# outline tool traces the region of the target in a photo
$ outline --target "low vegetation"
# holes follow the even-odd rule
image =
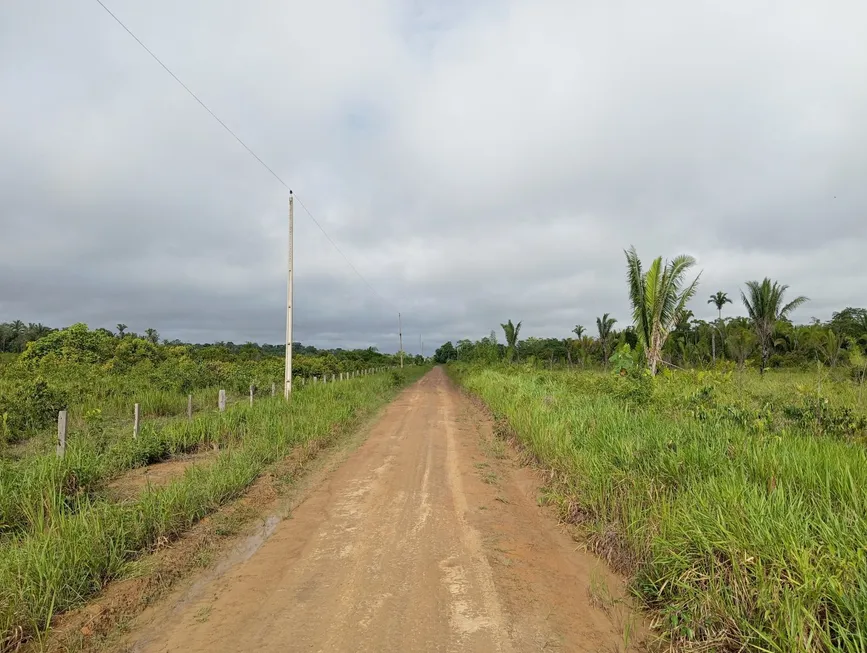
[[[193,345],[176,342],[157,343],[158,335],[152,330],[149,338],[132,334],[115,335],[104,329],[91,330],[81,323],[62,330],[43,329],[45,334],[35,340],[23,341],[24,335],[6,341],[6,345],[22,352],[5,354],[0,361],[0,456],[4,456],[4,446],[29,439],[31,435],[44,431],[55,421],[58,409],[68,409],[74,425],[82,428],[97,415],[103,420],[130,419],[133,403],[140,403],[144,417],[164,417],[183,414],[187,407],[187,394],[194,394],[194,408],[215,405],[218,389],[245,396],[252,384],[260,397],[269,395],[272,382],[281,388],[284,374],[284,348],[268,345],[221,343],[209,345]],[[295,343],[292,369],[297,377],[321,376],[396,365],[396,356],[378,353],[374,348],[363,350],[321,350]],[[2,324],[5,331],[15,333],[7,324]],[[5,455],[15,454],[7,448]]]
[[[685,278],[695,261],[688,256],[654,260],[646,271],[633,248],[626,252],[631,324],[617,332],[617,320],[607,313],[596,320],[598,335],[592,338],[580,324],[573,331],[575,338],[529,338],[518,343],[511,320],[503,325],[508,345],[499,345],[495,332],[480,340],[444,344],[434,358],[449,365],[454,378],[491,407],[502,433],[511,434],[551,473],[550,494],[566,518],[583,526],[593,549],[631,576],[632,589],[654,616],[657,628],[677,646],[688,650],[789,652],[793,651],[867,651],[867,395],[863,392],[867,366],[867,310],[849,307],[834,313],[829,321],[795,325],[789,315],[809,300],[788,295],[788,287],[770,279],[748,281],[740,295],[747,316],[724,319],[722,310],[733,301],[721,290],[706,300],[718,310],[714,321],[696,320],[686,305],[697,292],[698,277]]]
[[[632,576],[632,589],[655,614],[658,627],[676,642],[723,651],[867,651],[867,492],[867,403],[851,381],[832,381],[827,374],[772,372],[763,381],[756,372],[664,372],[657,378],[586,371],[541,371],[528,366],[495,368],[460,364],[451,369],[460,382],[483,401],[542,465],[555,471],[552,493],[566,517],[585,526],[594,549]]]
[[[271,382],[282,384],[283,348],[207,346],[155,343],[156,338],[121,337],[77,325],[65,330],[49,331],[0,364],[0,611],[0,652],[17,650],[21,643],[47,632],[55,616],[94,595],[108,582],[125,574],[133,560],[181,534],[197,521],[244,492],[266,467],[313,441],[325,442],[352,427],[425,370],[421,366],[364,376],[338,383],[296,385],[290,404],[270,393]],[[372,350],[326,352],[300,347],[298,372],[318,375],[392,366],[394,358]],[[177,479],[120,498],[110,485],[129,470],[184,454],[206,452]],[[57,410],[67,408],[72,416],[64,458],[54,452]],[[146,418],[138,438],[132,439],[131,406],[138,401]],[[215,410],[218,388],[237,393],[225,413]],[[194,418],[186,418],[187,394],[194,395]],[[252,407],[247,396],[251,384],[258,388]]]

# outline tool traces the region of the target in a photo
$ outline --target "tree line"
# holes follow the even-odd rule
[[[747,281],[738,295],[747,315],[728,317],[722,313],[734,301],[725,290],[715,291],[706,301],[717,309],[717,318],[710,321],[696,319],[687,304],[697,295],[700,273],[691,279],[686,278],[696,259],[683,254],[667,262],[658,257],[645,269],[634,247],[625,251],[627,267],[627,287],[632,313],[625,328],[617,330],[618,320],[608,313],[596,318],[595,334],[582,325],[576,325],[569,337],[519,339],[522,323],[509,320],[501,326],[506,343],[498,343],[496,331],[478,341],[464,340],[446,343],[436,350],[434,358],[437,363],[459,360],[484,362],[519,361],[576,366],[609,365],[616,352],[619,360],[626,356],[655,375],[661,367],[703,367],[729,360],[741,368],[753,362],[763,373],[768,367],[797,366],[819,363],[831,367],[850,363],[863,380],[867,359],[867,309],[848,307],[833,313],[830,320],[823,322],[814,318],[809,324],[795,325],[790,318],[791,312],[809,300],[801,295],[788,299],[789,287],[771,279]]]
[[[158,361],[164,359],[169,352],[182,352],[195,360],[208,361],[252,361],[285,356],[285,345],[249,342],[241,344],[223,341],[211,343],[191,343],[178,340],[161,339],[157,329],[149,328],[142,334],[130,331],[127,325],[119,323],[116,331],[104,328],[91,329],[81,324],[61,329],[17,320],[0,324],[0,353],[27,354],[25,358],[40,358],[48,354],[79,362],[82,358],[103,363],[113,360],[121,360],[128,365],[145,360]],[[318,359],[326,364],[314,366],[316,371],[322,367],[322,373],[345,368],[352,369],[387,365],[398,359],[397,355],[383,354],[375,347],[356,349],[333,348],[325,349],[293,342],[293,354],[301,357],[300,363],[307,359]],[[405,356],[406,361],[422,364],[421,357]],[[33,350],[34,354],[28,354],[28,349]]]

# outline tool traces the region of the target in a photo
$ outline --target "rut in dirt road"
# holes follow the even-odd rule
[[[133,650],[146,652],[315,651],[624,651],[624,622],[594,605],[590,583],[617,583],[594,558],[574,550],[577,546],[534,503],[535,486],[530,471],[486,455],[480,443],[488,424],[437,368],[399,396],[375,423],[366,442],[292,513],[251,558],[231,569],[197,597],[132,635]]]

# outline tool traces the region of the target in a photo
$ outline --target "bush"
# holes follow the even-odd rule
[[[8,443],[18,441],[26,434],[48,426],[55,420],[58,412],[66,407],[66,400],[62,393],[51,386],[41,376],[14,387],[6,394],[0,395],[0,440]]]

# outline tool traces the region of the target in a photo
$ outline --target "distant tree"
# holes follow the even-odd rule
[[[716,305],[718,312],[717,328],[719,331],[722,339],[722,322],[721,311],[726,303],[732,303],[732,301],[724,291],[717,291],[715,294],[711,295],[707,303]],[[712,340],[712,356],[714,363],[716,360],[715,331],[711,330]]]
[[[158,331],[152,328],[148,328],[145,332],[145,336],[147,340],[154,344],[159,344],[159,336]]]
[[[453,344],[449,341],[444,344],[436,350],[434,357],[434,361],[439,364],[445,364],[452,360],[457,360],[457,352]]]
[[[682,317],[687,303],[696,292],[700,274],[688,285],[684,286],[686,273],[695,263],[695,258],[685,255],[680,255],[664,264],[661,256],[654,259],[647,271],[643,272],[641,262],[633,246],[626,253],[630,300],[633,308],[633,318],[640,342],[644,345],[648,364],[652,374],[656,374],[658,366],[662,359],[662,350],[668,335]]]
[[[743,326],[738,326],[729,332],[726,341],[726,345],[732,358],[735,360],[739,368],[743,368],[746,360],[753,351],[755,344],[755,335],[753,331]]]
[[[506,340],[506,358],[510,363],[513,358],[517,359],[517,347],[518,339],[522,323],[520,321],[514,325],[510,319],[505,324],[501,324],[502,329],[503,328]]]
[[[840,334],[867,345],[867,309],[847,307],[841,311],[833,313],[829,325],[833,330]]]
[[[599,335],[599,342],[601,347],[603,358],[603,363],[607,365],[612,335],[614,334],[613,327],[617,320],[605,313],[601,318],[597,317],[596,322]]]
[[[584,326],[580,325],[576,325],[573,329],[572,332],[577,336],[575,337],[579,339],[580,340],[584,334],[586,330]]]
[[[811,339],[811,346],[821,360],[832,368],[836,366],[843,353],[846,336],[839,333],[832,329],[824,328],[819,327]]]
[[[718,311],[718,318],[721,322],[721,311],[726,303],[732,303],[732,300],[728,297],[726,292],[722,291],[717,291],[715,294],[711,295],[707,303],[709,304],[713,304],[717,307]]]
[[[766,278],[762,282],[754,281],[746,281],[747,293],[741,292],[741,297],[756,335],[761,351],[761,364],[760,373],[764,373],[770,357],[775,329],[778,321],[787,319],[790,312],[808,301],[808,297],[800,296],[785,305],[783,302],[784,295],[788,289],[788,285],[781,285]]]
[[[26,337],[28,341],[36,340],[48,334],[53,330],[41,323],[29,323],[26,330]]]
[[[122,323],[118,323],[116,326],[118,333],[118,337],[123,338],[128,327],[127,325]]]
[[[584,334],[577,342],[577,347],[579,355],[579,360],[583,368],[586,367],[590,359],[591,354],[597,342],[591,337]]]

